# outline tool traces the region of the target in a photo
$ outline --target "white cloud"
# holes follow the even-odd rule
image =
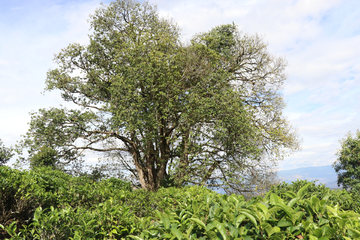
[[[1,59],[0,60],[0,65],[5,65],[9,63],[7,60]]]
[[[87,43],[89,28],[87,21],[89,14],[94,12],[95,8],[100,7],[100,0],[81,3],[73,3],[66,5],[38,5],[34,2],[28,6],[17,9],[26,13],[21,18],[17,18],[17,14],[23,14],[22,12],[14,11],[14,17],[18,20],[15,25],[0,23],[0,31],[6,35],[6,38],[0,39],[0,50],[2,55],[0,61],[0,104],[1,112],[0,125],[1,139],[6,139],[9,144],[13,144],[16,140],[20,140],[20,134],[25,134],[28,127],[27,123],[30,118],[28,113],[31,111],[52,106],[59,106],[62,101],[59,92],[46,93],[45,96],[41,94],[44,88],[46,73],[51,67],[55,66],[52,61],[54,53],[58,53],[61,49],[74,42]]]

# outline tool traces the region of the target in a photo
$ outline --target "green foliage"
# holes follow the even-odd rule
[[[12,153],[13,149],[12,148],[8,148],[4,146],[2,141],[1,140],[0,138],[0,166],[1,166],[7,163],[11,158],[14,154]]]
[[[121,191],[131,191],[131,185],[118,179],[108,179],[95,184],[90,178],[84,177],[73,177],[61,171],[55,171],[50,168],[37,168],[31,171],[21,171],[2,166],[0,169],[0,210],[3,214],[0,217],[0,224],[6,225],[15,219],[18,223],[17,226],[25,225],[29,223],[33,217],[36,208],[41,207],[46,210],[51,206],[58,208],[66,206],[88,208],[99,203],[103,202],[107,199],[121,193]]]
[[[349,132],[346,138],[340,141],[341,145],[341,149],[337,153],[338,157],[333,166],[338,175],[338,186],[342,185],[346,189],[352,189],[355,191],[360,192],[360,132],[358,129],[354,137]]]
[[[37,153],[32,156],[30,160],[30,167],[33,169],[37,167],[55,167],[55,165],[57,161],[57,152],[50,147],[44,146],[42,146]]]
[[[161,188],[156,193],[142,189],[133,191],[129,184],[118,179],[106,179],[96,182],[86,177],[74,177],[49,168],[39,168],[29,171],[14,170],[7,167],[0,167],[1,179],[0,186],[1,196],[13,201],[13,205],[6,205],[9,201],[0,199],[2,209],[9,217],[0,219],[0,238],[21,239],[161,239],[182,239],[273,240],[303,239],[310,240],[347,240],[360,238],[360,214],[353,211],[344,211],[341,202],[335,204],[331,197],[339,198],[335,191],[329,190],[321,186],[315,186],[314,182],[298,181],[290,185],[283,184],[275,187],[263,197],[257,197],[247,202],[242,195],[222,195],[205,188],[196,186]],[[22,219],[25,213],[27,208],[27,219]]]
[[[79,160],[84,150],[106,153],[106,157],[118,159],[123,170],[135,177],[142,188],[155,191],[162,186],[174,185],[179,186],[189,183],[200,185],[231,181],[245,168],[254,164],[265,152],[270,153],[266,157],[274,161],[282,158],[286,153],[297,150],[299,146],[295,132],[282,115],[285,105],[280,92],[285,78],[284,70],[286,63],[282,58],[275,58],[268,53],[267,47],[259,37],[242,34],[234,24],[221,25],[205,33],[194,36],[189,44],[181,44],[180,31],[176,24],[159,16],[156,7],[146,2],[138,2],[131,0],[116,0],[107,6],[103,5],[90,17],[91,30],[89,45],[71,44],[54,57],[58,67],[47,72],[46,90],[60,90],[62,98],[75,104],[78,110],[51,108],[32,113],[29,130],[20,146],[29,150],[31,158],[45,144],[57,152],[58,164],[68,164]],[[75,76],[73,70],[78,70],[82,74]]]
[[[360,211],[360,202],[357,200],[360,195],[352,192],[349,192],[344,189],[331,190],[331,189],[327,187],[323,184],[316,184],[316,181],[298,180],[290,184],[283,182],[277,185],[271,187],[270,192],[278,195],[287,200],[291,199],[294,195],[294,193],[299,191],[304,186],[308,185],[305,194],[304,192],[306,198],[310,198],[311,196],[315,196],[320,199],[327,198],[329,203],[333,205],[339,205],[340,208],[344,210],[352,210],[358,212]]]

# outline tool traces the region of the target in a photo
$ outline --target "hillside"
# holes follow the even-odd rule
[[[309,167],[300,168],[289,170],[284,170],[278,171],[278,176],[284,181],[288,183],[292,183],[290,182],[295,181],[298,179],[305,179],[311,181],[315,180],[319,180],[318,183],[322,183],[326,185],[327,187],[332,188],[338,188],[337,183],[337,175],[335,171],[330,164],[329,166]]]

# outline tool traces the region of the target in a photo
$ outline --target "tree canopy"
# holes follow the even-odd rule
[[[37,153],[32,156],[30,160],[30,166],[32,169],[38,167],[44,167],[42,166],[49,167],[55,167],[55,165],[57,161],[57,152],[50,147],[46,146],[42,146]]]
[[[274,162],[281,159],[287,154],[300,148],[296,133],[281,113],[285,106],[281,93],[285,77],[284,70],[286,63],[284,59],[275,57],[268,53],[266,45],[258,35],[242,34],[234,24],[221,25],[212,29],[208,32],[195,35],[188,44],[182,43],[180,29],[173,21],[160,17],[155,6],[130,0],[117,0],[96,10],[90,20],[92,31],[89,37],[90,45],[71,44],[54,57],[58,68],[47,71],[46,90],[60,90],[63,100],[74,103],[75,109],[57,108],[42,109],[31,114],[30,128],[20,146],[29,149],[29,157],[37,153],[41,147],[45,145],[57,151],[57,166],[67,166],[80,160],[86,151],[102,152],[104,158],[117,159],[122,169],[128,172],[143,188],[153,191],[166,184],[183,185],[188,183],[214,186],[222,186],[238,180],[238,175],[265,157]]]
[[[7,163],[11,158],[14,154],[13,153],[13,149],[11,148],[5,147],[5,146],[0,138],[0,166],[1,166]]]
[[[341,145],[341,149],[337,153],[338,159],[334,162],[333,166],[338,175],[338,181],[337,179],[338,186],[342,186],[346,189],[356,189],[360,190],[360,132],[358,129],[354,136],[349,132],[346,137],[340,141]]]

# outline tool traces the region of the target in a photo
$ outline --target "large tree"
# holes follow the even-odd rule
[[[351,189],[355,189],[360,190],[360,132],[358,129],[354,136],[349,132],[346,137],[340,141],[341,145],[341,149],[337,153],[338,159],[334,162],[333,166],[335,170],[338,175],[338,181],[337,179],[338,186],[343,186],[343,188],[351,190]]]
[[[91,17],[90,45],[71,44],[54,57],[59,68],[48,71],[45,90],[60,90],[65,101],[72,102],[78,107],[74,109],[58,108],[43,109],[32,113],[30,128],[21,145],[28,148],[30,157],[45,145],[57,151],[58,165],[66,166],[80,158],[86,150],[104,153],[105,157],[119,160],[122,170],[126,170],[146,189],[153,191],[170,182],[178,186],[187,183],[209,185],[225,185],[253,161],[259,161],[265,154],[271,161],[280,160],[286,153],[299,149],[296,133],[282,115],[284,104],[280,91],[285,78],[284,72],[285,60],[273,57],[267,51],[266,46],[259,37],[242,34],[234,24],[219,26],[206,33],[195,35],[187,45],[180,42],[180,30],[172,21],[159,17],[155,6],[130,0],[117,0],[107,6],[103,5]]]

